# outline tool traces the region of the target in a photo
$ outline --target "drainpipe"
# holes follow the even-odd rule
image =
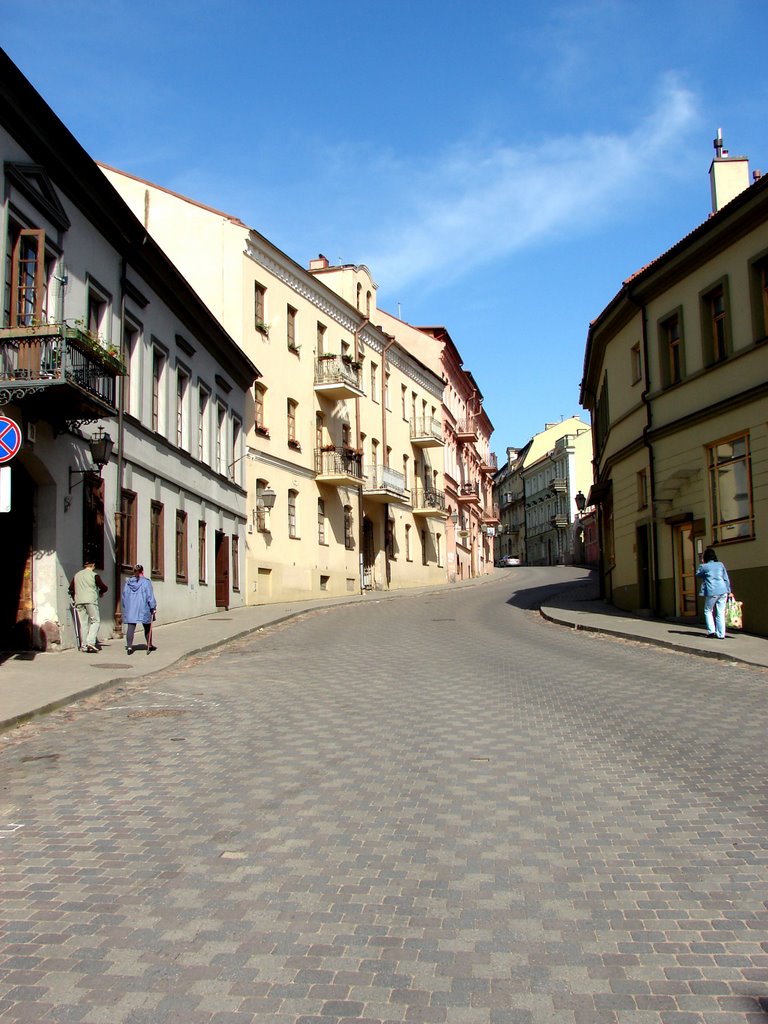
[[[124,432],[125,376],[120,375],[118,383],[117,452],[115,511],[115,578],[114,601],[114,626],[113,635],[119,638],[122,634],[121,583],[121,556],[123,536],[122,493],[125,460],[123,452]],[[127,366],[128,354],[125,348],[125,306],[127,275],[127,264],[124,256],[121,260],[121,293],[119,327],[121,333],[120,342],[120,352],[123,363]]]
[[[628,292],[628,299],[638,310],[641,315],[643,355],[643,390],[641,396],[646,412],[646,422],[642,434],[643,443],[648,452],[649,474],[649,497],[651,509],[651,530],[652,568],[653,578],[650,596],[652,614],[657,615],[660,607],[659,592],[659,560],[657,540],[655,466],[654,449],[649,435],[652,427],[652,408],[649,398],[650,389],[649,370],[649,348],[647,324],[647,311],[645,303],[637,300]]]

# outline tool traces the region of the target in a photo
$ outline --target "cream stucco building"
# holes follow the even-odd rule
[[[352,268],[349,296],[328,285],[316,265],[304,269],[243,221],[130,175],[103,166],[106,175],[262,374],[252,393],[246,420],[246,478],[249,504],[246,543],[247,601],[258,603],[445,582],[447,575],[446,521],[442,466],[433,456],[445,445],[439,423],[444,381],[415,354],[379,326],[375,316],[375,284],[367,267]]]

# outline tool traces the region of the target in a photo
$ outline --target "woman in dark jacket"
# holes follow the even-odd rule
[[[705,621],[708,631],[708,637],[720,639],[725,639],[725,608],[727,599],[731,594],[731,586],[726,568],[722,562],[718,561],[714,549],[710,547],[704,551],[703,560],[696,572],[696,576],[701,580],[701,588],[700,593],[705,597],[704,610]]]
[[[126,625],[126,651],[129,656],[133,653],[133,644],[135,629],[138,622],[143,625],[147,646],[147,653],[156,649],[151,642],[151,624],[155,617],[157,605],[151,582],[143,574],[143,565],[137,564],[132,575],[125,582],[122,593],[123,621]]]

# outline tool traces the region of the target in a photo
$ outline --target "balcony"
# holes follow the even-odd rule
[[[484,510],[481,515],[481,522],[484,524],[492,525],[500,523],[500,514],[498,505],[494,505]]]
[[[481,460],[481,467],[482,471],[491,475],[495,474],[498,470],[497,457],[495,453],[490,453]]]
[[[426,487],[419,482],[416,486],[413,498],[413,515],[428,518],[435,518],[444,519],[448,517],[445,507],[445,495],[443,491]]]
[[[462,484],[458,490],[457,499],[460,504],[467,504],[474,503],[480,505],[480,496],[478,484]]]
[[[413,446],[419,448],[443,447],[445,443],[441,421],[435,417],[429,416],[421,416],[411,421],[410,428],[410,439]]]
[[[333,354],[326,354],[318,357],[315,361],[315,368],[314,391],[320,396],[336,400],[364,396],[361,384],[361,366],[349,357]]]
[[[569,517],[565,514],[557,514],[552,516],[550,521],[552,526],[556,529],[560,529],[565,530],[569,528],[571,524],[570,525]]]
[[[567,482],[565,478],[558,478],[551,479],[550,484],[551,491],[557,494],[564,494],[567,489]]]
[[[454,430],[457,440],[467,442],[478,440],[478,432],[474,418],[462,421],[457,421]]]
[[[0,405],[23,400],[26,414],[32,418],[39,417],[54,423],[85,422],[116,415],[116,377],[125,374],[125,368],[120,359],[110,353],[87,332],[61,324],[0,328]]]
[[[408,504],[410,495],[405,483],[405,478],[403,474],[380,464],[366,466],[364,475],[363,490],[364,499],[372,502],[381,503]]]
[[[317,482],[339,487],[359,485],[362,481],[361,458],[359,454],[353,450],[345,447],[329,447],[315,450],[315,469]]]

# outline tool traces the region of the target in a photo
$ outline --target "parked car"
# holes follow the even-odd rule
[[[506,567],[519,566],[521,562],[520,558],[510,555],[500,558],[496,564],[499,567]]]

